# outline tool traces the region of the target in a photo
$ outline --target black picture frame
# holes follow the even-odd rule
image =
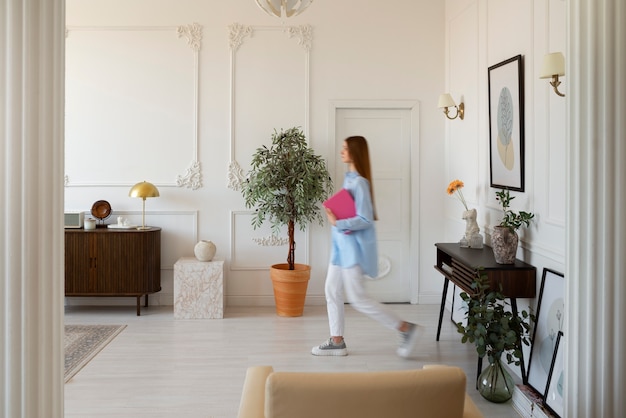
[[[527,374],[528,384],[540,394],[545,393],[558,333],[563,330],[565,304],[564,300],[565,282],[563,273],[544,267],[542,277],[541,286],[537,305],[536,320],[533,332],[532,342]]]
[[[506,189],[523,192],[525,187],[524,180],[524,80],[522,55],[518,55],[488,67],[489,128],[490,132],[490,185],[494,188]]]
[[[556,342],[545,392],[543,396],[543,402],[547,409],[554,415],[560,418],[563,416],[564,408],[564,394],[563,390],[564,376],[563,351],[561,342],[564,335],[562,331],[559,331]]]
[[[454,324],[461,323],[465,326],[467,325],[467,320],[468,304],[461,298],[461,294],[463,291],[459,286],[454,285],[453,289],[452,306],[451,315],[451,319]]]

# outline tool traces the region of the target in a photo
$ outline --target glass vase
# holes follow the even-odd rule
[[[482,396],[489,401],[496,403],[504,403],[512,398],[515,385],[513,380],[510,374],[502,365],[500,357],[498,357],[479,375],[478,385],[477,389]]]

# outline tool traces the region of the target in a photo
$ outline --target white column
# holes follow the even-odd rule
[[[566,388],[566,417],[612,417],[623,416],[626,409],[626,357],[623,353],[626,343],[626,190],[626,53],[626,2],[622,0],[568,0],[567,96],[569,137],[567,248],[566,279],[567,283]]]
[[[65,0],[3,0],[0,4],[0,271],[0,416],[14,418],[48,417],[59,418],[63,416],[63,287],[64,240],[63,233],[63,184],[64,58]]]

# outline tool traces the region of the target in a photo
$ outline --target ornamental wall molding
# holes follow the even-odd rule
[[[197,23],[192,23],[192,24],[180,26],[176,29],[179,37],[186,37],[188,44],[194,52],[199,52],[201,48],[202,34],[203,27]]]
[[[305,80],[304,108],[305,110],[303,131],[308,138],[309,112],[309,99],[310,81],[309,69],[310,51],[312,43],[312,28],[310,25],[288,26],[248,26],[238,23],[234,23],[228,26],[229,32],[230,62],[231,71],[230,80],[230,159],[227,176],[228,182],[227,187],[232,190],[240,191],[243,183],[246,179],[245,172],[236,160],[235,151],[236,140],[235,123],[236,119],[235,110],[235,89],[236,53],[245,40],[254,36],[255,32],[264,31],[283,31],[289,39],[294,38],[304,50]]]
[[[193,53],[193,113],[192,117],[193,131],[191,140],[193,144],[193,151],[191,161],[185,173],[177,176],[176,180],[170,183],[166,182],[156,182],[155,185],[162,187],[173,186],[190,188],[196,190],[202,187],[201,163],[198,158],[199,134],[198,124],[199,116],[199,52],[202,46],[203,26],[195,22],[190,24],[177,26],[66,26],[65,33],[66,38],[70,36],[72,32],[86,31],[115,32],[148,32],[163,31],[176,33],[179,38],[184,38]],[[65,187],[82,186],[127,186],[133,183],[108,181],[96,184],[92,182],[73,182],[68,174],[64,175],[64,183]]]
[[[264,237],[253,237],[252,239],[257,245],[262,246],[283,246],[288,245],[289,242],[288,237],[280,237],[276,235],[272,234]]]

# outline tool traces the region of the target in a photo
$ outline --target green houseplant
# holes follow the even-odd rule
[[[461,293],[461,298],[467,306],[466,323],[456,323],[457,331],[462,334],[462,342],[475,344],[478,355],[482,358],[486,356],[489,362],[489,367],[482,372],[477,383],[477,387],[482,396],[493,402],[504,402],[511,398],[514,390],[514,384],[510,374],[502,367],[501,358],[504,353],[508,364],[520,365],[522,355],[522,344],[530,345],[530,324],[535,320],[534,315],[523,310],[518,315],[514,315],[512,311],[506,309],[507,303],[504,295],[498,291],[491,290],[488,277],[479,271],[477,276],[472,285],[473,294]]]
[[[517,230],[523,226],[528,227],[531,220],[535,217],[532,213],[523,211],[515,212],[510,209],[510,202],[516,197],[512,196],[507,188],[496,192],[496,198],[502,208],[503,213],[503,217],[499,225],[495,226],[493,230],[491,240],[495,261],[500,264],[514,264],[519,240]]]
[[[287,316],[301,316],[302,308],[297,307],[290,313],[278,307],[278,296],[291,293],[287,289],[277,290],[277,283],[284,283],[287,279],[277,282],[274,276],[284,273],[284,269],[295,273],[289,275],[307,276],[297,279],[300,283],[304,282],[305,293],[311,267],[295,264],[295,227],[305,231],[307,224],[316,222],[323,226],[325,217],[322,216],[321,203],[332,193],[332,183],[325,160],[310,147],[302,130],[296,126],[273,134],[271,147],[263,146],[257,149],[253,156],[247,181],[241,186],[246,207],[255,209],[251,225],[256,229],[266,222],[270,222],[273,234],[278,234],[283,227],[287,226],[288,244],[287,264],[274,264],[270,270],[273,282],[278,315]],[[304,306],[304,295],[300,303]]]

